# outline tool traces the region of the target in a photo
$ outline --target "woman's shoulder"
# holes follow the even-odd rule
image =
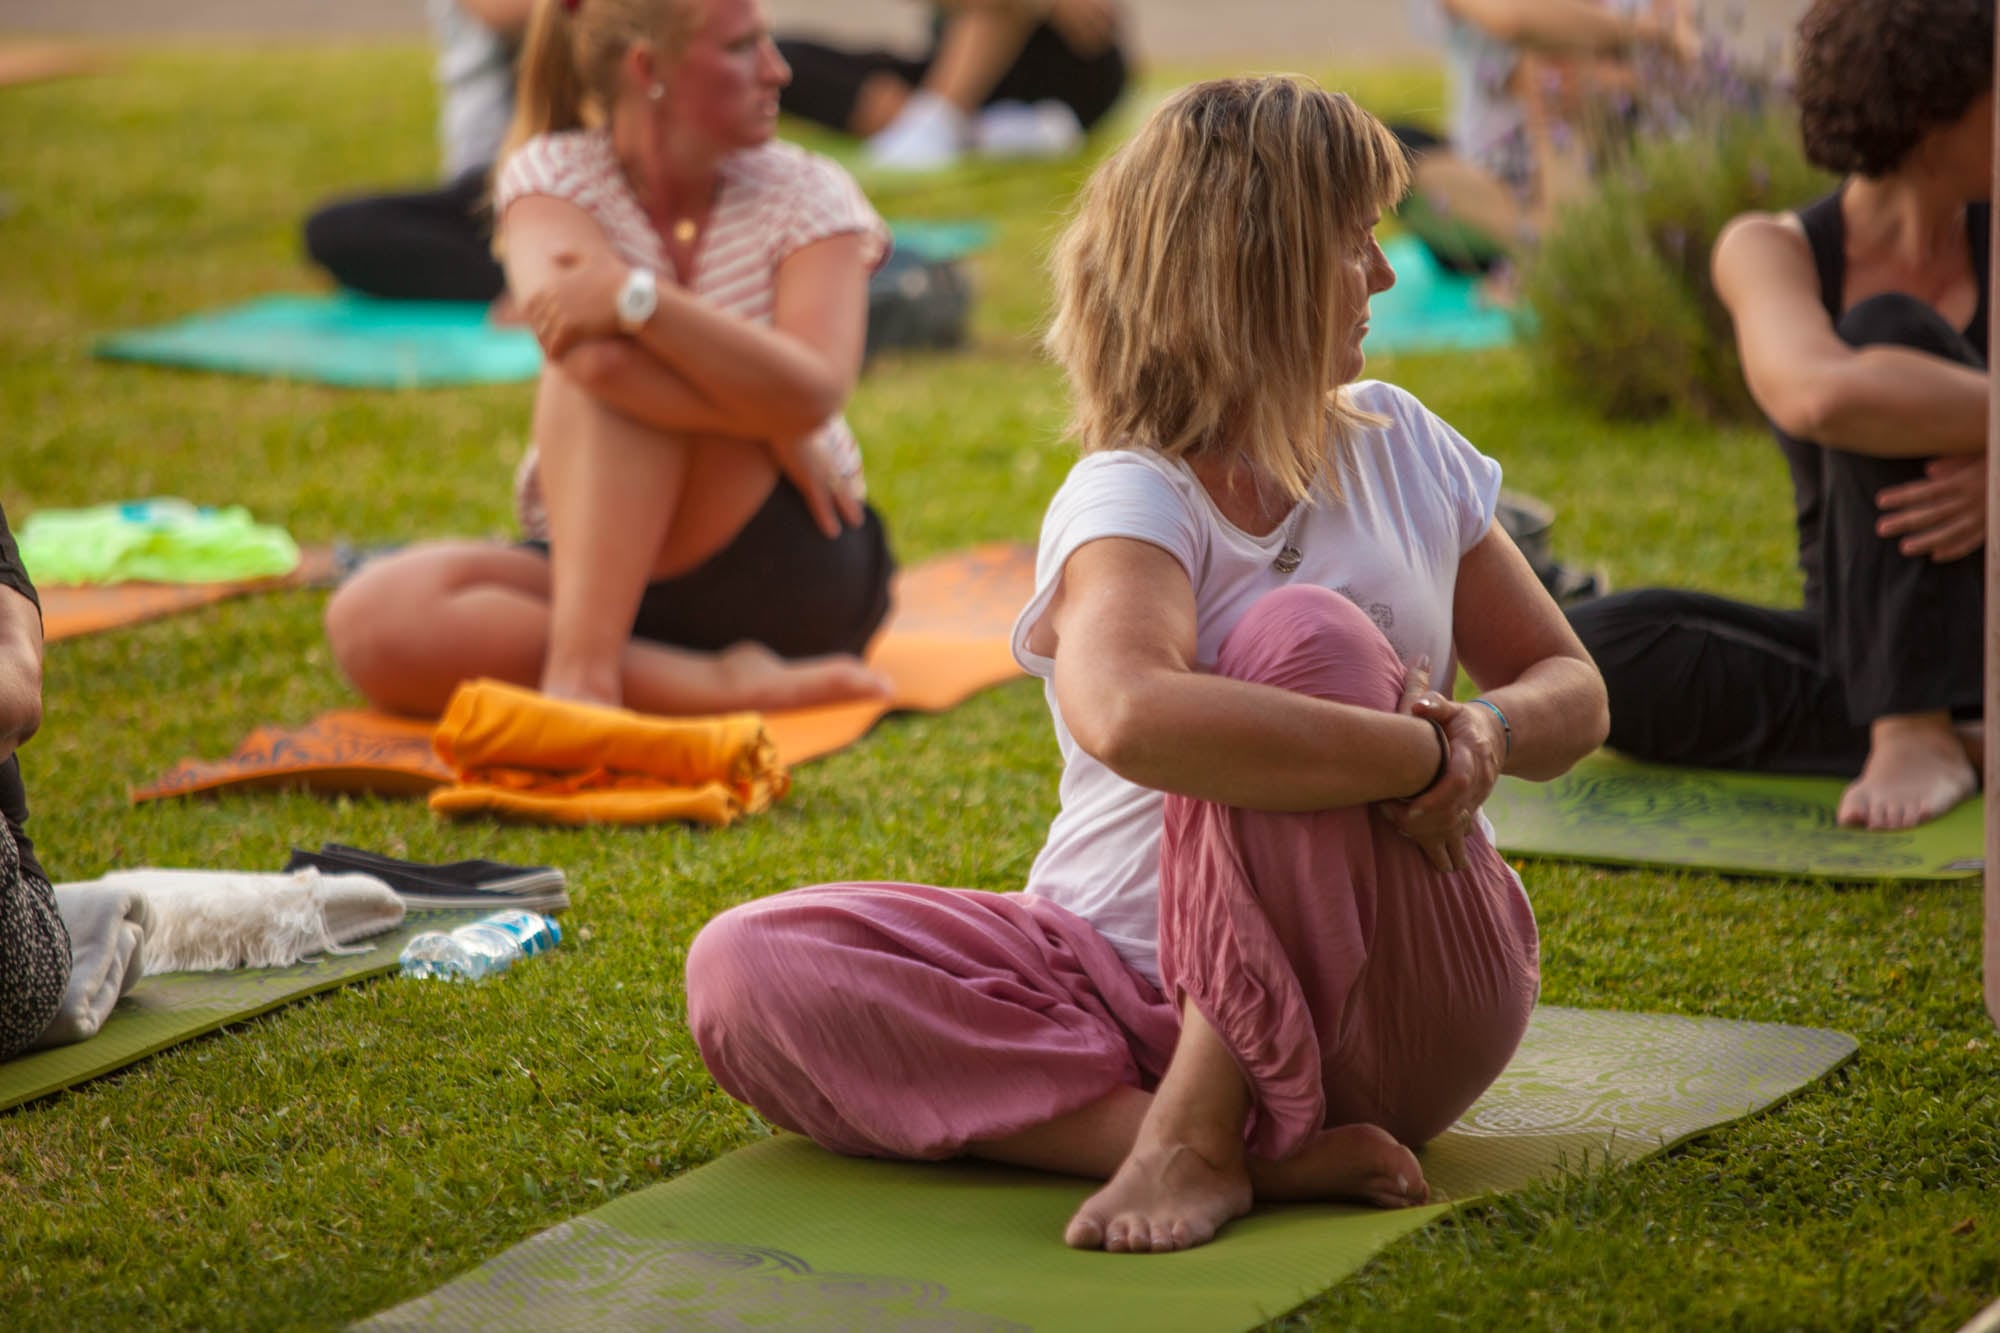
[[[502,207],[510,199],[526,193],[568,193],[600,181],[617,169],[608,133],[595,128],[548,132],[529,139],[505,159],[494,186],[495,204]]]
[[[1062,489],[1097,490],[1141,487],[1154,491],[1166,489],[1184,493],[1197,484],[1186,467],[1152,449],[1139,447],[1127,447],[1096,450],[1085,454],[1073,463]]]
[[[729,170],[738,180],[755,188],[795,198],[801,191],[812,192],[832,188],[859,192],[859,188],[845,168],[826,156],[782,139],[773,139],[763,144],[734,153],[729,160]]]
[[[1356,382],[1346,389],[1349,405],[1382,423],[1362,430],[1346,452],[1351,466],[1365,473],[1399,476],[1414,472],[1433,473],[1458,470],[1469,458],[1484,457],[1463,435],[1406,389],[1387,382],[1370,380]]]

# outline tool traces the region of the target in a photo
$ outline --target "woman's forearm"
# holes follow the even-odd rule
[[[1483,30],[1501,42],[1556,54],[1615,55],[1637,45],[1662,44],[1668,40],[1669,29],[1649,13],[1625,15],[1594,0],[1444,0],[1451,14]]]
[[[1282,689],[1189,671],[1158,670],[1122,682],[1066,671],[1059,654],[1055,686],[1077,743],[1122,777],[1141,786],[1249,809],[1299,811],[1344,807],[1408,797],[1423,789],[1438,770],[1441,751],[1435,728],[1418,718],[1326,701]]]
[[[582,343],[561,357],[560,368],[589,395],[621,415],[661,431],[677,435],[746,436],[740,416],[724,410],[691,386],[687,379],[630,338],[618,337]]]
[[[1480,693],[1506,718],[1501,748],[1502,772],[1538,781],[1555,779],[1604,742],[1609,726],[1608,704],[1601,676],[1589,662],[1567,657],[1550,657],[1534,664],[1509,684]]]
[[[0,586],[0,763],[39,729],[42,715],[42,633],[40,617],[33,603],[10,587]]]
[[[1980,452],[1987,446],[1988,374],[1913,349],[1879,345],[1858,349],[1822,377],[1822,383],[1808,396],[1793,434],[1831,448],[1878,457],[1922,457]]]
[[[735,425],[726,433],[767,438],[796,437],[818,429],[841,410],[853,383],[831,357],[801,338],[777,329],[756,325],[715,308],[672,284],[661,284],[659,309],[635,339],[729,417]]]

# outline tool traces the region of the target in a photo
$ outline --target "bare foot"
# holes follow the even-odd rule
[[[733,645],[718,654],[718,661],[730,689],[742,695],[746,709],[775,710],[802,708],[823,704],[888,697],[892,683],[853,656],[835,655],[802,659],[785,659],[758,643],[746,642]]]
[[[1837,812],[1840,824],[1882,831],[1911,827],[1944,814],[1976,790],[1978,779],[1965,745],[1944,713],[1879,717],[1871,727],[1871,749],[1861,775],[1844,793]]]
[[[1064,1242],[1073,1248],[1139,1253],[1184,1250],[1210,1241],[1224,1223],[1249,1211],[1252,1201],[1251,1182],[1239,1151],[1236,1161],[1217,1164],[1186,1144],[1154,1146],[1136,1145],[1109,1182],[1082,1205],[1065,1229]]]
[[[1429,1188],[1414,1154],[1385,1130],[1370,1124],[1353,1124],[1323,1131],[1291,1157],[1280,1161],[1252,1161],[1251,1174],[1256,1197],[1261,1200],[1353,1200],[1391,1209],[1419,1205],[1429,1201]]]

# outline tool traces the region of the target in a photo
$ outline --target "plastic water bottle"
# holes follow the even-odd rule
[[[560,928],[552,919],[530,911],[515,909],[495,913],[446,933],[434,931],[420,934],[406,944],[400,956],[402,975],[417,977],[439,977],[450,980],[476,980],[508,969],[516,959],[540,954],[561,941]]]

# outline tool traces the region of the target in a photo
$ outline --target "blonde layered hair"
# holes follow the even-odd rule
[[[662,66],[676,60],[701,25],[702,0],[578,0],[572,5],[560,0],[537,0],[520,54],[514,115],[498,159],[501,164],[526,142],[544,133],[603,125],[617,96],[625,54],[637,43],[652,43]]]
[[[1409,185],[1406,156],[1385,127],[1346,97],[1295,76],[1215,80],[1185,88],[1156,110],[1136,136],[1092,174],[1053,258],[1058,310],[1045,342],[1067,371],[1075,399],[1071,427],[1086,452],[1139,445],[1188,460],[1228,449],[1300,499],[1331,469],[1332,455],[1351,431],[1376,420],[1350,406],[1340,393],[1338,361],[1359,312],[1344,301],[1337,271],[1366,240],[1370,218],[1398,202]]]

